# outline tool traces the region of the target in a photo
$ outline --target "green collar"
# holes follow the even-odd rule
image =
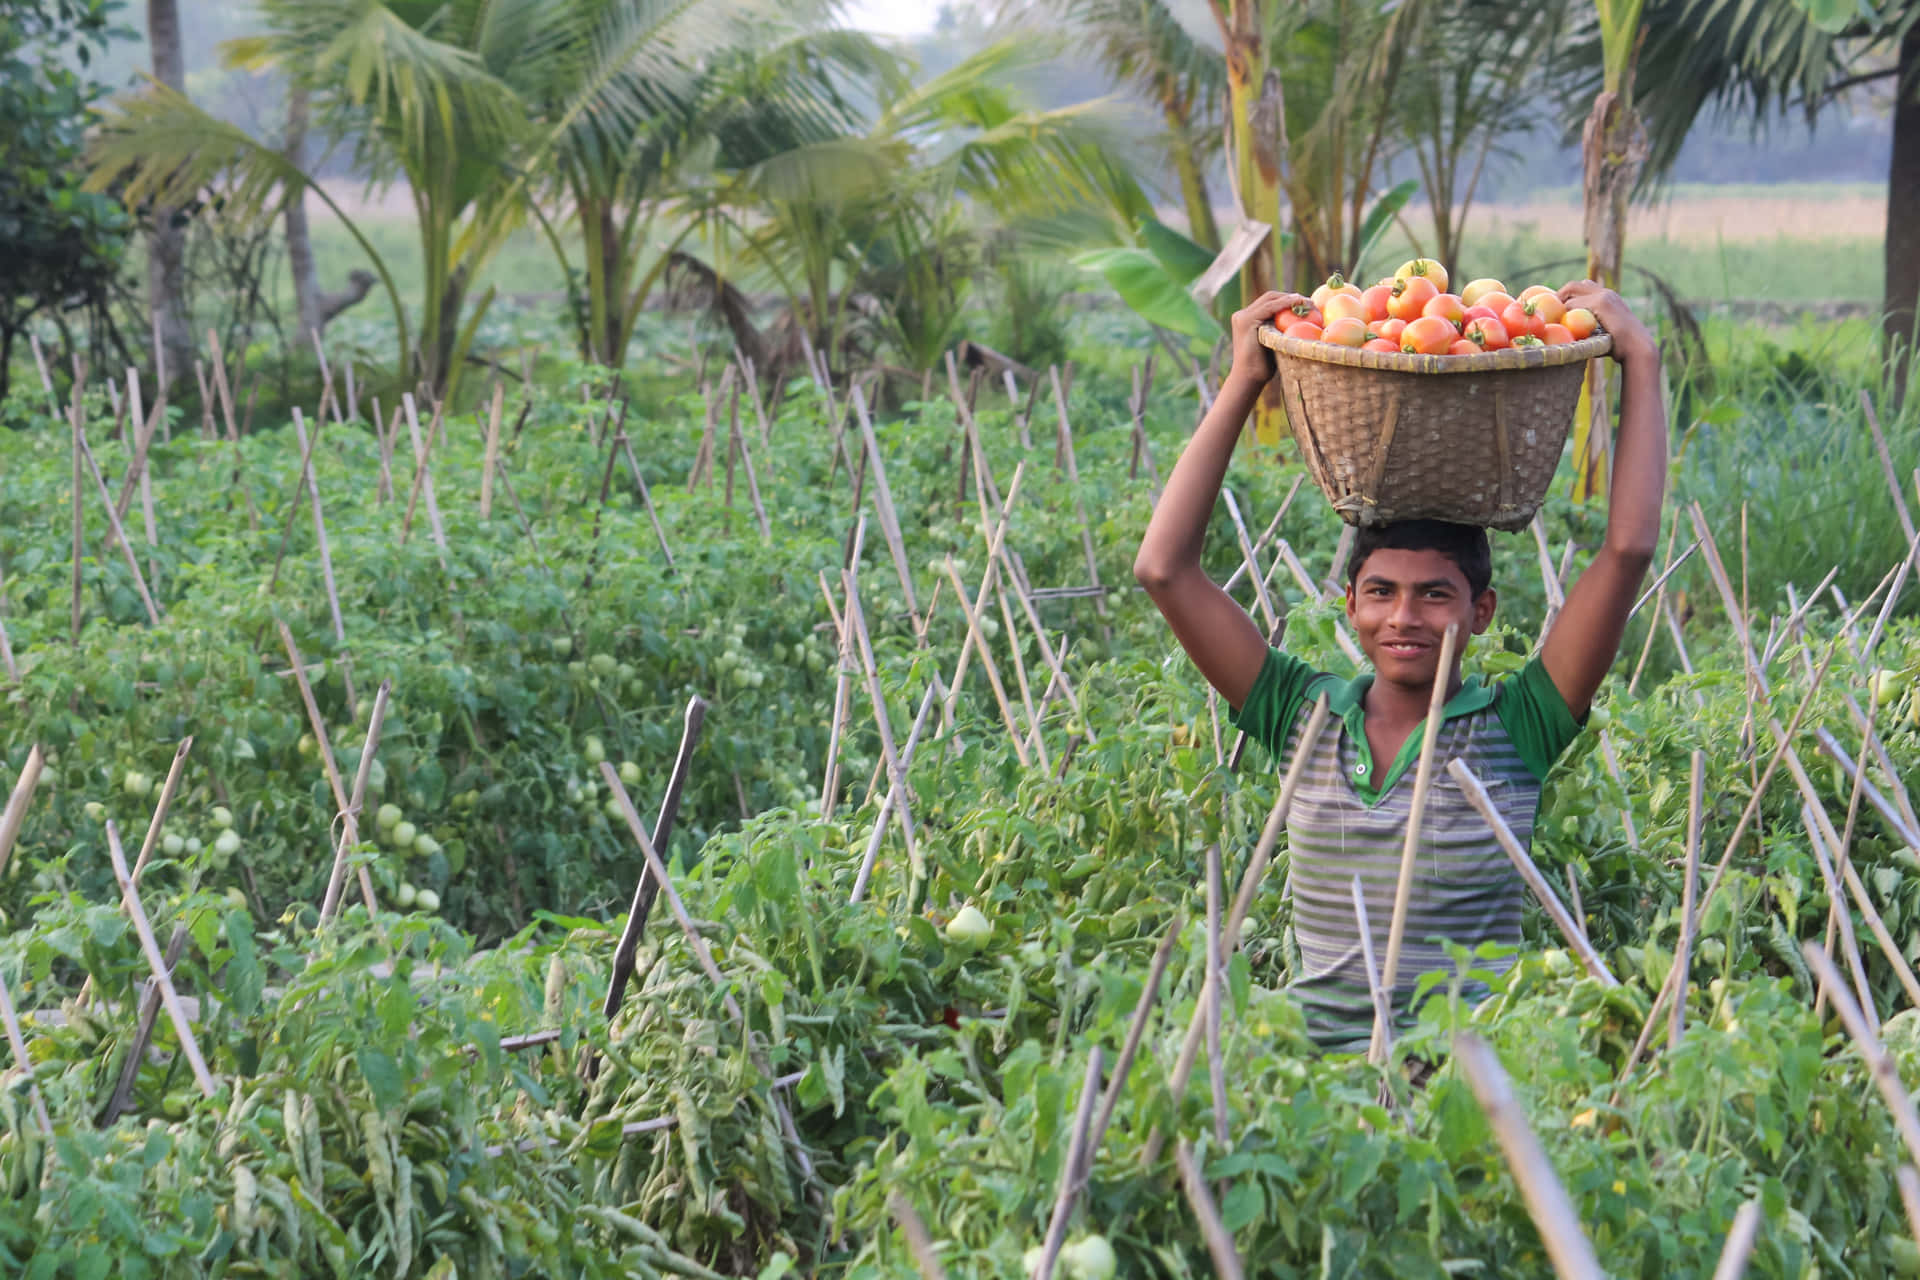
[[[1330,713],[1340,717],[1355,748],[1355,761],[1348,778],[1357,796],[1370,808],[1376,806],[1417,760],[1423,733],[1418,731],[1410,734],[1382,778],[1373,759],[1365,730],[1364,698],[1374,679],[1373,672],[1363,672],[1347,682],[1337,683],[1327,690]],[[1442,707],[1442,723],[1481,711],[1493,705],[1497,691],[1484,685],[1477,675],[1467,677],[1459,691]]]

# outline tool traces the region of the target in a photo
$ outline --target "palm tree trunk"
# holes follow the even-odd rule
[[[1279,254],[1281,191],[1285,144],[1285,110],[1279,69],[1270,65],[1263,0],[1233,0],[1227,13],[1216,3],[1226,50],[1234,170],[1242,219],[1265,223],[1274,230],[1242,269],[1242,298],[1251,301],[1265,291],[1281,287]],[[1255,437],[1264,445],[1278,445],[1285,416],[1279,379],[1269,382],[1254,410]]]
[[[626,273],[625,247],[613,204],[610,200],[601,202],[598,213],[600,228],[599,245],[603,264],[600,279],[606,292],[601,333],[596,335],[596,343],[600,349],[597,359],[602,366],[618,369],[624,365],[623,341]]]
[[[1192,135],[1190,123],[1180,105],[1170,98],[1162,105],[1172,142],[1172,157],[1186,209],[1190,236],[1197,244],[1217,252],[1221,246],[1220,233]]]
[[[324,328],[325,322],[311,243],[304,188],[292,196],[286,207],[284,229],[289,268],[294,288],[299,329],[298,342],[303,346]],[[289,87],[285,145],[286,154],[295,165],[303,167],[304,145],[310,118],[310,95],[306,86],[296,83]]]
[[[153,212],[154,228],[149,237],[148,288],[150,312],[161,350],[154,354],[163,365],[164,382],[170,383],[192,368],[193,348],[185,298],[184,228],[174,224],[176,210],[157,207]],[[155,79],[177,91],[185,93],[184,61],[177,0],[148,0],[148,28]]]
[[[1900,86],[1893,116],[1885,238],[1883,320],[1888,356],[1893,357],[1896,392],[1903,400],[1916,339],[1916,302],[1920,297],[1920,94],[1914,87],[1914,76],[1920,76],[1920,25],[1909,29],[1901,41],[1896,84]]]

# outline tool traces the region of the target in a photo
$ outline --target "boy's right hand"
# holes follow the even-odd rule
[[[1281,312],[1308,300],[1299,294],[1268,291],[1231,317],[1232,364],[1227,381],[1241,383],[1258,391],[1273,377],[1277,367],[1271,351],[1259,342],[1257,332],[1260,326],[1271,322]]]

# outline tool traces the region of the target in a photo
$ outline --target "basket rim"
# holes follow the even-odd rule
[[[1549,368],[1578,363],[1607,354],[1612,348],[1611,336],[1603,331],[1583,340],[1550,346],[1504,349],[1467,356],[1428,355],[1369,351],[1317,340],[1299,339],[1285,335],[1270,324],[1260,325],[1257,338],[1265,346],[1282,355],[1318,363],[1368,369],[1424,374],[1486,373],[1511,370]]]

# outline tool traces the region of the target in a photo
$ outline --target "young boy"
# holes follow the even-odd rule
[[[1317,671],[1268,644],[1251,619],[1200,567],[1203,539],[1235,442],[1275,363],[1255,333],[1299,295],[1266,293],[1232,318],[1232,371],[1171,475],[1136,557],[1135,572],[1201,673],[1229,703],[1232,722],[1277,755],[1292,756],[1315,699],[1325,693],[1332,713],[1305,768],[1289,815],[1290,885],[1302,965],[1292,985],[1314,1040],[1326,1052],[1365,1051],[1374,1020],[1350,886],[1361,876],[1376,961],[1385,953],[1419,747],[1435,680],[1445,679],[1446,698],[1421,832],[1393,1000],[1400,1023],[1422,973],[1454,970],[1440,941],[1518,944],[1524,888],[1487,825],[1443,768],[1459,756],[1485,784],[1503,818],[1523,842],[1530,840],[1542,782],[1557,756],[1576,737],[1611,664],[1657,545],[1667,463],[1667,435],[1657,344],[1618,295],[1586,280],[1560,290],[1566,304],[1590,308],[1611,336],[1624,383],[1605,540],[1572,589],[1539,654],[1518,674],[1490,686],[1462,680],[1461,661],[1469,637],[1487,629],[1495,610],[1487,536],[1481,528],[1418,520],[1359,532],[1347,565],[1346,615],[1372,668],[1350,681]],[[1452,623],[1460,627],[1451,666],[1439,671],[1441,639]]]

